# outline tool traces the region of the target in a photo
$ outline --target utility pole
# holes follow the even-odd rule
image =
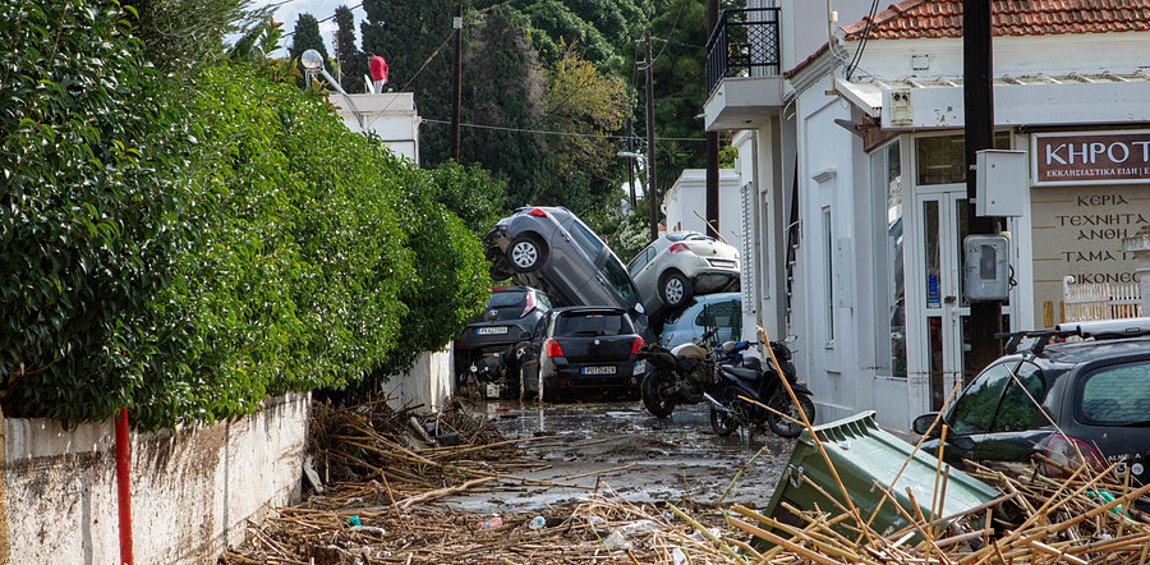
[[[707,226],[706,232],[712,237],[721,238],[719,231],[720,186],[719,155],[719,135],[717,131],[707,131],[705,135],[705,158],[706,170],[705,201],[705,214]],[[707,37],[711,37],[718,23],[719,15],[719,0],[708,0],[707,7]],[[708,80],[704,75],[703,80]]]
[[[630,195],[631,208],[633,209],[637,206],[634,174],[634,163],[635,159],[627,158],[628,184]],[[633,135],[633,118],[629,115],[626,120],[627,130],[627,134],[625,147],[625,151],[629,153],[633,153],[632,141]]]
[[[991,2],[984,0],[963,0],[964,103],[966,179],[967,189],[967,214],[970,234],[997,234],[1002,230],[1000,218],[976,215],[976,156],[978,151],[993,148],[994,134]],[[971,367],[963,368],[969,373],[976,373],[1002,355],[1002,343],[993,336],[1002,331],[1002,302],[971,302],[970,307],[969,339],[971,347]]]
[[[456,163],[460,163],[460,138],[461,116],[461,84],[462,54],[462,11],[461,4],[457,2],[454,7],[453,18],[453,25],[455,36],[455,55],[453,65],[453,71],[454,83],[452,125],[450,146],[451,144],[452,157]]]
[[[658,211],[656,181],[654,107],[653,82],[653,62],[650,33],[649,29],[644,32],[644,38],[646,45],[646,61],[645,65],[646,87],[647,154],[646,164],[648,175],[646,195],[649,207],[650,237],[651,242],[658,239]]]

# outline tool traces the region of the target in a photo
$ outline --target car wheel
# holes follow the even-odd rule
[[[693,295],[693,289],[689,280],[683,274],[676,272],[672,272],[665,275],[660,285],[660,297],[667,306],[676,307],[687,303]]]
[[[507,257],[511,266],[516,272],[525,273],[538,270],[546,258],[545,247],[532,237],[526,236],[519,236],[513,240],[507,249]]]

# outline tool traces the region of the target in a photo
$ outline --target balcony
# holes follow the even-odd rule
[[[710,96],[704,109],[707,130],[742,129],[757,127],[782,106],[782,79],[780,64],[780,51],[779,8],[724,9],[719,23],[708,41],[707,77]]]

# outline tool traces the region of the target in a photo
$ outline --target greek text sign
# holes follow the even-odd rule
[[[1032,135],[1032,178],[1036,186],[1050,185],[1113,184],[1150,183],[1150,130],[1124,130],[1111,132],[1037,133]]]

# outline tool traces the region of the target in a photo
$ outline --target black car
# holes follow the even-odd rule
[[[554,297],[557,303],[564,306],[605,305],[621,308],[629,313],[641,334],[653,339],[653,334],[647,334],[647,320],[635,285],[623,264],[607,245],[573,213],[561,207],[531,207],[518,209],[513,215],[498,222],[484,238],[485,256],[491,262],[490,273],[495,281],[511,278],[517,283],[542,289]]]
[[[1077,468],[1084,462],[1100,470],[1116,462],[1118,478],[1144,484],[1150,481],[1150,368],[1150,317],[1063,325],[1051,331],[1016,334],[1007,347],[1008,354],[988,366],[961,392],[943,418],[949,428],[943,459],[958,465],[964,459],[1008,466],[1031,462],[1033,454],[1040,454],[1065,467]],[[915,432],[925,433],[937,414],[928,414],[914,420]],[[938,428],[922,447],[937,455],[939,449]],[[1057,465],[1040,464],[1044,473],[1054,476],[1062,474]],[[1091,340],[1048,344],[1073,336]],[[1027,347],[1018,347],[1023,339],[1032,341]]]
[[[494,287],[482,311],[459,335],[454,344],[454,359],[457,383],[470,382],[483,383],[494,382],[507,375],[514,377],[518,375],[515,352],[512,347],[532,332],[539,322],[552,308],[551,298],[546,294],[534,288],[522,286]],[[509,387],[518,388],[518,382],[508,382]]]
[[[537,394],[542,388],[542,399],[552,401],[567,393],[592,391],[597,392],[616,391],[633,394],[646,370],[646,362],[638,360],[637,353],[644,343],[625,310],[611,307],[566,307],[553,310],[541,320],[531,339],[529,352],[522,365],[522,380],[524,393]]]

